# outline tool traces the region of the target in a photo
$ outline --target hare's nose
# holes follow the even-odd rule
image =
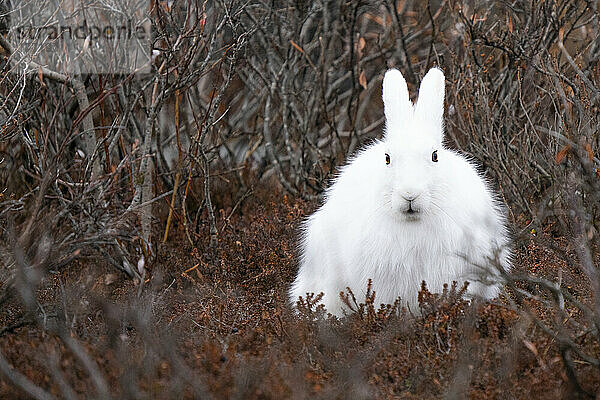
[[[414,192],[405,192],[402,196],[405,200],[411,202],[418,198],[419,196],[419,194]]]

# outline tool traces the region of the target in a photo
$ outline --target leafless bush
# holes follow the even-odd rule
[[[598,141],[598,134],[592,130],[596,116],[592,109],[598,106],[597,90],[592,83],[600,54],[598,46],[598,14],[591,3],[566,1],[537,3],[523,1],[510,5],[499,2],[486,5],[475,3],[471,6],[455,4],[456,28],[458,50],[451,68],[453,72],[448,130],[456,145],[480,161],[482,165],[500,184],[506,199],[515,213],[525,211],[528,219],[537,215],[533,200],[556,192],[564,176],[564,167],[560,165],[569,145],[564,139],[582,141],[579,145],[589,146]],[[570,101],[580,101],[588,106],[574,109]]]
[[[184,197],[188,195],[190,179],[199,175],[204,177],[204,203],[212,216],[208,167],[213,145],[206,135],[222,116],[222,97],[235,72],[235,65],[251,31],[241,31],[237,24],[241,10],[237,5],[222,7],[194,1],[183,8],[153,2],[150,15],[154,23],[153,57],[149,73],[132,73],[128,75],[68,75],[31,64],[32,74],[15,65],[21,52],[5,40],[1,43],[4,51],[2,149],[2,217],[5,222],[13,218],[16,232],[23,237],[31,235],[33,228],[41,225],[56,231],[53,239],[62,254],[73,254],[81,249],[88,255],[91,248],[100,251],[118,268],[133,276],[142,276],[144,266],[130,257],[150,259],[155,249],[151,237],[152,203],[178,191],[178,184],[186,184]],[[156,133],[158,115],[165,104],[176,106],[175,132],[178,152],[176,168],[172,170],[178,177],[176,186],[167,178],[168,189],[159,189],[159,178],[172,171],[164,163],[162,138]],[[183,149],[180,134],[179,112],[191,91],[199,103],[206,97],[206,104],[190,107],[194,123],[186,132],[188,148]],[[212,87],[209,96],[201,95],[204,86]]]
[[[171,194],[174,203],[179,184],[184,185],[183,204],[189,194],[191,180],[202,180],[202,202],[211,217],[211,235],[216,235],[212,211],[209,166],[214,154],[214,144],[208,135],[224,115],[223,96],[233,77],[236,65],[253,28],[242,30],[239,24],[243,4],[219,4],[197,1],[181,5],[152,1],[147,16],[153,22],[152,58],[144,71],[135,69],[128,74],[96,74],[55,70],[26,59],[32,49],[16,47],[5,36],[0,36],[0,47],[2,52],[0,102],[1,129],[0,154],[0,253],[2,257],[2,304],[19,300],[25,310],[14,326],[34,322],[47,330],[35,290],[48,271],[57,271],[80,256],[101,255],[116,267],[137,280],[141,294],[146,274],[146,263],[156,255],[156,240],[152,239],[153,204]],[[53,330],[80,360],[93,381],[99,398],[109,398],[108,384],[71,334],[64,321]],[[173,169],[164,163],[162,138],[157,133],[158,117],[162,108],[174,104],[177,163]],[[2,358],[0,365],[6,376],[32,396],[39,398],[52,398],[18,374],[10,371]],[[8,21],[25,6],[33,6],[44,12],[50,5],[32,0],[27,2],[2,2],[3,21]],[[105,2],[88,8],[84,3],[75,14],[63,17],[80,22],[86,12],[113,12],[126,4]],[[182,104],[192,97],[198,102],[188,108],[193,125],[181,133],[179,116]],[[185,152],[181,145],[183,132],[187,135]],[[63,396],[72,397],[67,385]],[[170,178],[171,173],[177,176],[174,184]],[[167,349],[162,342],[156,349]]]
[[[593,3],[567,2],[533,3],[519,2],[510,7],[498,4],[486,9],[471,9],[468,15],[462,7],[459,12],[466,37],[473,42],[473,63],[463,67],[466,74],[457,82],[456,101],[457,113],[451,120],[450,132],[460,132],[466,140],[462,146],[495,173],[513,210],[519,212],[525,211],[526,218],[534,221],[524,230],[528,234],[542,231],[544,221],[555,221],[570,242],[571,254],[548,240],[543,245],[561,252],[575,270],[582,271],[591,288],[590,296],[585,299],[572,295],[569,288],[562,286],[563,270],[558,270],[551,279],[525,274],[503,274],[520,304],[526,299],[540,301],[551,316],[544,320],[526,306],[526,313],[537,326],[558,342],[563,362],[574,393],[587,394],[579,383],[574,363],[579,362],[598,368],[599,361],[586,350],[590,340],[597,342],[598,302],[600,298],[598,268],[598,248],[599,160],[596,154],[600,139],[598,112],[600,97],[598,69],[600,57],[598,37],[598,11]],[[494,28],[489,19],[499,22],[503,17],[506,23]]]

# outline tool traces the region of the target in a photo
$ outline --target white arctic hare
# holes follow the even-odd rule
[[[446,282],[471,280],[469,293],[487,298],[495,297],[501,288],[498,284],[488,285],[481,282],[481,266],[489,265],[489,260],[498,257],[504,268],[510,268],[507,231],[502,209],[484,179],[480,176],[471,162],[461,155],[443,146],[444,73],[435,67],[423,77],[416,106],[411,103],[405,79],[398,70],[387,71],[383,81],[383,97],[386,126],[384,140],[376,142],[361,151],[346,165],[327,192],[325,203],[304,222],[301,246],[300,269],[290,291],[290,298],[293,304],[308,293],[324,293],[323,302],[329,312],[342,316],[343,304],[338,295],[349,286],[360,300],[371,277],[377,303],[391,303],[399,296],[413,311],[417,311],[417,294],[423,279],[431,290],[440,291]]]

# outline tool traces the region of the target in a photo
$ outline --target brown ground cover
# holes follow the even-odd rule
[[[317,205],[283,195],[263,192],[250,197],[231,215],[232,207],[222,208],[218,222],[220,232],[218,250],[211,253],[207,236],[200,235],[196,247],[190,247],[181,229],[175,229],[167,245],[159,249],[143,288],[98,258],[82,258],[58,271],[50,271],[37,293],[42,322],[10,327],[24,316],[16,300],[0,311],[2,326],[8,327],[0,337],[0,347],[8,363],[26,377],[60,399],[77,394],[80,399],[107,396],[114,398],[232,398],[257,399],[304,398],[442,398],[569,398],[573,392],[565,372],[557,343],[538,329],[531,319],[509,305],[511,294],[493,304],[470,304],[460,298],[460,288],[451,288],[444,294],[434,295],[422,289],[421,315],[417,316],[393,307],[379,308],[376,300],[359,298],[360,310],[340,320],[326,317],[311,301],[305,302],[297,316],[286,303],[286,290],[296,271],[296,245],[299,222]],[[569,245],[548,226],[546,230],[516,244],[515,268],[555,280],[560,271],[563,283],[579,300],[588,301],[590,296],[582,274],[568,260],[539,243],[550,240],[558,247]],[[597,371],[584,362],[576,362],[576,370],[585,390],[595,392],[599,385]],[[0,379],[0,398],[30,398],[4,377]],[[519,303],[543,320],[552,313],[533,301]]]

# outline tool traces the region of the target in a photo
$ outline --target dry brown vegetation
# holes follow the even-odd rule
[[[600,277],[599,273],[600,135],[600,4],[592,1],[372,1],[260,2],[252,1],[151,1],[149,9],[156,53],[150,73],[125,76],[88,74],[70,76],[43,67],[28,75],[15,67],[20,50],[0,38],[0,397],[48,399],[245,398],[594,398],[600,389]],[[417,316],[395,305],[378,305],[375,286],[345,297],[354,310],[341,320],[328,316],[315,295],[299,301],[297,314],[287,302],[286,291],[296,272],[298,224],[314,210],[337,165],[382,132],[381,80],[387,67],[401,68],[413,93],[425,71],[435,64],[443,67],[447,78],[447,143],[474,158],[498,188],[509,212],[514,239],[514,271],[505,275],[507,293],[492,304],[464,300],[462,281],[435,295],[422,286]],[[0,31],[6,30],[11,1],[0,2]]]
[[[218,254],[214,256],[199,251],[209,245],[208,237],[195,248],[186,246],[183,232],[179,232],[167,246],[161,248],[150,279],[140,296],[134,282],[99,260],[81,260],[48,277],[37,294],[42,322],[5,331],[0,341],[6,361],[53,395],[67,397],[60,384],[63,379],[80,397],[102,397],[102,386],[115,398],[430,398],[434,397],[511,398],[565,398],[572,393],[556,341],[542,333],[529,318],[506,305],[506,299],[494,304],[470,304],[459,297],[455,288],[438,297],[422,290],[422,316],[382,309],[370,300],[345,320],[328,319],[315,304],[304,306],[298,316],[292,314],[284,293],[295,271],[295,239],[298,220],[313,208],[310,204],[280,195],[261,194],[249,199],[219,237]],[[561,260],[559,254],[542,249],[533,237],[520,248],[517,266],[534,270],[537,276],[553,278],[558,267],[565,271],[563,286],[575,288],[579,299],[587,296],[581,285],[582,273]],[[584,389],[591,392],[598,390],[598,371],[585,363],[578,363],[575,370]],[[22,308],[12,301],[3,309],[2,326],[10,326],[21,319]],[[66,342],[74,337],[95,365],[91,370]],[[4,398],[25,395],[5,378],[0,387]],[[542,318],[549,310],[532,301],[528,306]],[[593,342],[584,344],[591,352],[598,351]],[[69,330],[66,337],[56,330],[62,326]],[[539,234],[551,239],[550,231]]]

